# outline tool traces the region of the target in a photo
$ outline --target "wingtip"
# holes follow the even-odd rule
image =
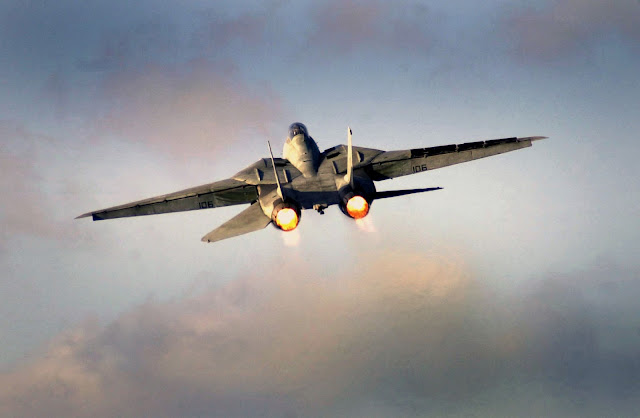
[[[92,215],[91,211],[90,213],[86,213],[78,216],[73,219],[79,219],[88,217]]]
[[[533,142],[534,141],[546,139],[548,139],[548,137],[544,136],[530,136],[532,137],[519,138],[522,140],[529,140]]]

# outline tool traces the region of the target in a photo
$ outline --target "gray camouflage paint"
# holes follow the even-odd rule
[[[330,205],[345,205],[347,200],[355,194],[363,194],[370,205],[376,197],[373,182],[418,173],[530,147],[532,142],[546,137],[508,138],[398,151],[386,151],[357,147],[353,147],[353,175],[357,181],[353,186],[344,181],[348,168],[348,146],[335,146],[320,154],[317,144],[308,134],[305,127],[304,132],[286,139],[283,152],[284,159],[263,159],[242,170],[230,179],[156,197],[83,214],[77,218],[91,217],[96,220],[194,210],[250,203],[250,207],[203,237],[202,242],[214,242],[263,229],[274,219],[283,199],[295,208],[298,213],[303,209],[316,209],[321,213]],[[385,197],[389,197],[429,191],[434,189],[415,189],[400,191],[387,191]],[[277,180],[281,183],[283,197],[276,187]]]

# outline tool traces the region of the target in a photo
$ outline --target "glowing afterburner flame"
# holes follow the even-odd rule
[[[368,214],[369,210],[369,205],[367,201],[361,196],[354,196],[347,202],[346,207],[347,212],[353,219],[359,219],[364,218]]]
[[[296,228],[298,224],[299,220],[297,213],[294,209],[285,207],[278,211],[275,218],[275,221],[278,227],[284,231],[290,231]]]

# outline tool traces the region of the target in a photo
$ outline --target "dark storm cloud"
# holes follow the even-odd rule
[[[504,23],[508,32],[515,35],[516,53],[525,59],[546,62],[574,56],[589,51],[597,40],[614,34],[625,40],[637,51],[637,44],[640,40],[640,3],[636,0],[620,0],[612,2],[605,2],[597,0],[552,0],[540,8],[524,10],[516,13]]]
[[[305,271],[305,265],[288,266],[291,276],[243,279],[199,296],[164,303],[148,302],[104,327],[93,322],[55,338],[42,355],[0,376],[0,414],[7,416],[266,416],[366,415],[368,409],[393,416],[467,413],[521,415],[526,404],[532,413],[594,415],[610,410],[619,415],[629,415],[640,394],[638,350],[640,318],[632,311],[639,288],[637,280],[613,268],[595,269],[576,276],[553,276],[519,295],[499,296],[472,278],[457,259],[434,259],[411,254],[385,253],[355,274],[349,272],[330,280]],[[593,293],[604,294],[604,299],[591,298]],[[568,400],[560,405],[553,401],[558,398]],[[613,331],[609,320],[619,326]]]

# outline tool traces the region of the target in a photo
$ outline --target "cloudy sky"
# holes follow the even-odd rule
[[[640,4],[637,0],[459,1],[149,1],[7,1],[0,3],[0,415],[5,416],[515,416],[635,416],[640,398],[640,167],[637,162],[640,121]],[[305,211],[299,229],[286,235],[272,228],[216,244],[202,244],[199,238],[240,211],[238,207],[94,223],[74,216],[90,211],[225,178],[265,156],[269,139],[279,155],[289,123],[302,120],[322,149],[345,142],[346,125],[352,125],[355,144],[378,149],[403,149],[513,136],[549,135],[526,150],[378,184],[380,190],[440,186],[442,191],[376,202],[362,228],[331,207],[324,216]]]

